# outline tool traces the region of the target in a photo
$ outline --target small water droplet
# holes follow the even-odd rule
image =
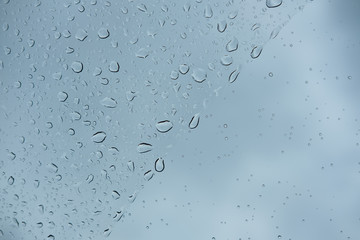
[[[7,181],[9,185],[13,185],[15,180],[13,176],[10,176]]]
[[[273,73],[271,72],[270,71],[268,75],[270,76],[268,77],[273,77]]]
[[[135,166],[134,162],[130,161],[128,161],[127,166],[129,171],[134,172],[135,168]]]
[[[225,56],[221,57],[221,63],[222,65],[227,66],[231,65],[233,61],[233,58],[232,57],[228,55],[223,55]]]
[[[174,80],[178,79],[179,75],[178,71],[173,70],[172,72],[171,70],[170,77],[173,81]]]
[[[221,33],[222,33],[226,30],[227,26],[227,24],[226,20],[224,20],[220,22],[217,24],[217,30]]]
[[[201,83],[206,80],[207,76],[207,74],[205,70],[200,68],[196,68],[198,69],[193,70],[192,77],[196,82]]]
[[[198,113],[194,115],[191,119],[188,125],[189,128],[191,129],[195,129],[199,124],[200,118],[200,114]]]
[[[120,196],[119,191],[118,193],[115,189],[114,191],[113,189],[112,194],[113,199],[117,200],[118,198],[119,200]]]
[[[184,75],[185,74],[189,71],[190,68],[189,67],[187,64],[181,64],[179,67],[179,72]]]
[[[261,54],[263,49],[262,46],[255,46],[252,50],[250,55],[252,55],[250,56],[254,59],[258,58]]]
[[[91,138],[92,141],[96,143],[101,143],[105,140],[107,136],[105,132],[101,131],[97,132],[94,134],[93,135]]]
[[[207,18],[211,18],[213,15],[213,11],[210,5],[208,5],[210,4],[206,5],[204,12],[204,17]]]
[[[147,143],[140,143],[137,148],[137,151],[140,153],[146,153],[151,151],[153,147],[152,146],[151,144]]]
[[[109,65],[109,71],[112,72],[118,72],[120,67],[118,63],[119,62],[113,61],[111,61]]]
[[[164,159],[160,158],[159,158],[157,159],[156,160],[154,166],[156,172],[162,172],[165,168],[165,164]]]
[[[78,73],[82,72],[83,68],[83,66],[82,62],[78,61],[76,61],[72,63],[71,66],[72,70],[76,73]]]
[[[86,181],[89,185],[94,179],[94,175],[90,174],[90,176],[89,174],[86,180]]]
[[[163,120],[165,121],[161,121],[156,124],[156,128],[159,132],[164,133],[168,132],[169,131],[173,128],[173,123],[168,120]]]
[[[84,41],[88,35],[86,30],[82,29],[80,29],[76,32],[75,37],[76,39],[80,41]]]
[[[269,8],[274,8],[280,6],[282,4],[282,0],[266,0],[266,6]]]
[[[148,181],[151,180],[154,175],[154,173],[150,170],[148,170],[148,171],[144,173],[144,179]]]
[[[232,52],[237,50],[238,48],[238,39],[235,37],[233,37],[226,45],[226,49],[228,52]]]
[[[107,97],[104,98],[100,101],[101,105],[105,106],[103,107],[111,108],[115,108],[117,105],[117,101],[115,99]]]
[[[145,59],[149,54],[149,52],[144,48],[140,48],[136,53],[136,57]]]
[[[237,79],[240,72],[240,67],[238,67],[238,68],[232,71],[229,76],[229,82],[232,83]]]
[[[105,39],[109,37],[110,35],[110,33],[108,29],[104,28],[100,28],[98,31],[98,37],[101,39]]]
[[[59,101],[61,102],[65,102],[67,100],[68,96],[69,95],[65,92],[62,91],[58,93],[57,96]]]

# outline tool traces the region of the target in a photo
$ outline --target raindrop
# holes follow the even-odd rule
[[[115,190],[113,190],[112,193],[113,200],[114,199],[116,200],[120,198],[120,194]]]
[[[113,61],[111,61],[109,67],[109,71],[112,72],[118,72],[120,67],[118,63],[119,62]]]
[[[149,54],[149,52],[144,48],[139,49],[136,53],[136,57],[145,59]]]
[[[162,172],[165,168],[165,163],[163,159],[161,158],[157,158],[159,159],[156,159],[154,166],[156,172]]]
[[[58,93],[57,96],[59,101],[61,102],[65,102],[67,100],[68,96],[69,95],[65,92],[62,91]]]
[[[135,168],[135,166],[134,162],[130,161],[128,161],[127,166],[129,171],[134,172]]]
[[[168,120],[163,120],[165,121],[161,121],[156,124],[156,128],[159,132],[164,133],[168,132],[169,131],[173,128],[173,123]]]
[[[226,49],[228,52],[232,52],[237,50],[238,48],[238,39],[234,37],[232,37],[234,38],[230,40],[226,45]]]
[[[98,37],[101,39],[105,39],[109,37],[110,33],[108,29],[104,28],[100,28],[98,31]]]
[[[233,11],[229,13],[228,17],[229,19],[233,19],[237,17],[238,13],[237,9],[236,11]]]
[[[47,165],[48,170],[52,173],[57,173],[58,171],[58,166],[56,164],[52,163],[51,163]]]
[[[90,176],[89,174],[86,180],[86,181],[89,185],[94,179],[94,175],[90,174]]]
[[[221,63],[222,65],[227,66],[231,65],[233,61],[233,58],[232,57],[228,55],[224,55],[221,59]]]
[[[274,8],[280,6],[282,4],[282,0],[266,0],[266,6],[269,8]]]
[[[148,171],[144,173],[144,179],[148,181],[151,180],[154,175],[154,173],[150,170],[148,170]]]
[[[204,12],[204,17],[207,18],[211,18],[213,16],[213,12],[211,7],[208,3],[208,5],[206,5]]]
[[[269,72],[268,76],[271,77],[273,77],[273,73],[271,72]]]
[[[222,33],[226,30],[227,26],[227,22],[224,20],[220,22],[217,24],[217,30],[221,33]]]
[[[181,64],[179,67],[179,72],[184,75],[185,74],[189,71],[189,66],[186,64]]]
[[[104,98],[100,101],[101,105],[105,106],[103,107],[111,108],[115,108],[117,105],[117,101],[115,99],[107,97]]]
[[[71,66],[72,70],[76,73],[78,73],[82,72],[83,68],[83,66],[82,62],[78,61],[76,61],[72,63]]]
[[[255,59],[259,57],[263,49],[262,46],[255,46],[252,50],[250,55],[251,55],[252,58]]]
[[[105,237],[109,237],[110,233],[111,235],[111,230],[112,229],[108,228],[104,230],[103,234]]]
[[[100,132],[97,132],[94,134],[93,135],[91,138],[92,141],[96,143],[102,143],[106,138],[106,133],[102,131],[98,131]]]
[[[13,176],[10,176],[7,181],[9,185],[13,185],[15,180]]]
[[[207,76],[207,74],[205,70],[200,68],[198,68],[193,71],[192,75],[191,75],[194,80],[199,83],[201,83],[206,80]]]
[[[137,151],[140,153],[146,153],[151,151],[153,147],[152,146],[151,144],[147,143],[140,143],[137,148]]]
[[[178,71],[173,70],[170,74],[170,78],[173,80],[174,80],[178,79],[179,75]]]
[[[281,29],[280,25],[279,27],[278,27],[274,29],[273,30],[270,35],[270,39],[272,39],[276,38],[276,37],[279,33]]]
[[[116,211],[115,217],[114,215],[113,220],[117,222],[123,217],[124,213],[122,211],[118,211],[117,213]]]
[[[188,126],[190,129],[194,129],[198,126],[200,119],[200,114],[198,113],[194,115],[191,119],[188,125]]]
[[[8,159],[13,160],[16,158],[16,154],[12,152],[9,152],[8,155]],[[25,140],[22,142],[22,143],[25,141]],[[22,139],[20,140],[22,141]]]
[[[229,76],[229,82],[232,83],[235,81],[236,81],[237,78],[240,72],[240,67],[238,67],[238,68],[232,71]]]
[[[84,29],[80,29],[76,32],[75,37],[76,39],[80,41],[84,41],[88,35],[87,33],[88,32],[84,30]]]

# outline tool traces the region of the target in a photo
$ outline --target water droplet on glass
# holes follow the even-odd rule
[[[112,72],[118,72],[120,67],[118,63],[119,62],[113,61],[111,61],[109,65],[109,71]]]
[[[198,113],[194,115],[191,119],[188,125],[188,126],[190,129],[194,129],[198,126],[200,119],[200,114]]]
[[[140,143],[137,148],[137,151],[140,153],[146,153],[151,151],[153,147],[152,146],[151,144],[147,143]]]
[[[96,143],[101,143],[105,140],[107,135],[106,134],[106,133],[102,131],[98,131],[100,132],[97,132],[94,134],[93,135],[91,138],[92,141]]]
[[[144,173],[144,179],[148,181],[151,180],[154,175],[154,173],[150,170],[148,170],[148,171]]]
[[[113,190],[112,193],[113,200],[114,199],[116,200],[120,198],[120,194],[115,190]]]
[[[276,37],[279,33],[281,29],[281,26],[278,27],[275,28],[275,30],[274,28],[270,35],[270,39],[272,39],[276,38]]]
[[[111,108],[115,108],[117,105],[117,101],[115,99],[107,97],[104,98],[100,101],[101,105],[105,106],[103,107]]]
[[[189,71],[190,68],[189,67],[187,64],[181,64],[179,67],[179,72],[184,75],[185,74]]]
[[[178,71],[173,70],[172,72],[171,70],[170,77],[173,81],[174,80],[178,79],[179,75]]]
[[[164,133],[168,132],[169,131],[173,128],[173,123],[168,120],[163,120],[165,121],[161,121],[156,124],[156,128],[159,132]]]
[[[105,39],[109,37],[110,35],[110,33],[108,29],[104,28],[100,28],[98,31],[98,37],[101,39]]]
[[[76,73],[78,73],[82,72],[83,68],[83,66],[82,62],[78,61],[76,61],[72,63],[71,66],[72,70]]]
[[[270,76],[268,77],[273,77],[273,73],[271,72],[270,71],[268,75]]]
[[[10,176],[7,181],[9,185],[13,185],[15,180],[13,176]]]
[[[237,78],[240,72],[240,67],[238,67],[238,68],[232,71],[229,76],[229,82],[232,83],[235,81],[236,81]]]
[[[221,57],[221,63],[222,65],[227,66],[231,65],[233,61],[233,58],[232,57],[228,55],[223,55],[225,56]]]
[[[263,48],[261,47],[263,46],[255,46],[252,50],[250,55],[251,55],[252,58],[255,59],[259,57],[261,53]]]
[[[221,33],[222,33],[226,30],[227,26],[227,24],[226,20],[224,20],[220,22],[217,24],[217,30]]]
[[[282,0],[266,0],[266,6],[269,8],[274,8],[280,6],[282,4]]]
[[[149,52],[144,48],[139,49],[136,53],[136,57],[145,59],[149,54]]]
[[[236,37],[232,37],[234,38],[230,40],[226,45],[226,49],[228,52],[232,52],[237,50],[238,48],[238,39]]]
[[[130,161],[128,161],[127,166],[129,171],[134,172],[135,168],[135,166],[134,162]]]
[[[238,11],[236,10],[231,12],[230,12],[228,16],[229,19],[233,19],[237,17],[238,13]]]
[[[200,68],[198,68],[194,70],[191,76],[192,76],[192,77],[196,82],[201,83],[206,80],[207,76],[207,74],[205,70]]]
[[[75,37],[76,39],[80,41],[84,41],[88,35],[86,30],[82,29],[80,29],[76,32]]]
[[[94,175],[90,174],[91,175],[88,175],[87,179],[86,177],[86,181],[89,185],[94,179]]]
[[[68,96],[69,95],[65,92],[62,91],[58,93],[57,96],[59,101],[61,102],[65,102],[67,100]]]
[[[204,12],[204,17],[207,18],[211,18],[213,16],[213,12],[211,7],[208,3],[208,5],[206,5]]]
[[[159,158],[157,159],[156,160],[154,166],[156,172],[162,172],[165,168],[165,164],[164,159],[160,158]]]

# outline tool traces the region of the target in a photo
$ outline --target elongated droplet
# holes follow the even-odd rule
[[[130,161],[128,161],[127,166],[129,171],[134,172],[135,168],[135,166],[134,162]]]
[[[113,218],[113,220],[117,222],[122,218],[124,214],[123,211],[117,211]]]
[[[137,151],[140,153],[146,153],[151,151],[153,147],[152,146],[151,144],[147,143],[140,143],[137,148]]]
[[[257,46],[253,48],[250,55],[251,55],[252,58],[255,59],[259,57],[263,49],[262,46]]]
[[[194,80],[199,83],[201,83],[206,80],[207,76],[207,74],[205,70],[200,68],[198,68],[193,71],[192,75],[191,75]]]
[[[206,5],[204,12],[204,17],[207,18],[211,18],[213,16],[213,12],[211,7],[208,3],[208,5]]]
[[[93,142],[98,143],[102,143],[106,138],[106,133],[102,131],[98,131],[100,132],[95,132],[97,133],[93,134],[92,138],[91,138]]]
[[[112,194],[113,199],[117,200],[118,198],[119,200],[120,196],[119,191],[118,193],[115,189],[114,191],[113,189]]]
[[[270,39],[274,39],[279,33],[281,29],[281,26],[276,27],[273,31],[272,31],[270,35]]]
[[[266,0],[266,6],[269,8],[274,8],[280,6],[282,4],[282,0]]]
[[[114,99],[112,98],[106,97],[102,99],[100,103],[105,107],[110,108],[115,108],[117,105],[117,101]]]
[[[168,132],[169,131],[173,128],[173,123],[168,120],[163,120],[165,121],[161,121],[156,124],[156,128],[159,132],[164,133]]]
[[[162,172],[165,168],[165,164],[164,159],[160,158],[159,158],[157,159],[156,160],[154,166],[156,172]]]
[[[194,129],[198,126],[200,119],[200,114],[198,113],[194,115],[190,121],[188,126],[189,126],[190,129]]]
[[[8,179],[8,181],[7,181],[9,185],[13,185],[15,180],[14,177],[10,176]]]
[[[232,83],[235,81],[236,81],[237,78],[240,72],[240,67],[237,68],[230,73],[229,78],[229,82]]]
[[[148,171],[144,173],[144,179],[148,181],[151,180],[154,175],[154,173],[150,170],[148,170]]]

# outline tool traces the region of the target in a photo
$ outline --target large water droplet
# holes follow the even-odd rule
[[[198,126],[200,119],[200,114],[198,113],[194,115],[191,119],[188,126],[189,126],[190,129],[194,129]]]
[[[101,105],[105,106],[103,107],[111,108],[115,108],[117,105],[117,101],[115,99],[107,97],[104,98],[100,101]]]
[[[239,67],[232,71],[229,76],[229,82],[232,83],[235,81],[236,81],[237,78],[240,72],[240,65]]]
[[[266,0],[266,6],[269,8],[274,8],[280,6],[282,4],[282,0]]]
[[[185,74],[189,71],[189,66],[186,64],[181,64],[179,67],[179,72],[184,75]]]
[[[173,128],[173,123],[168,120],[163,120],[165,121],[161,121],[156,124],[156,128],[159,132],[164,133],[168,132],[169,131]]]
[[[150,152],[153,148],[151,144],[147,143],[140,143],[137,148],[137,151],[140,153],[145,153]]]
[[[107,135],[106,134],[106,133],[102,131],[98,131],[100,132],[97,132],[94,134],[93,135],[91,138],[92,141],[96,143],[101,143],[105,140]]]
[[[205,70],[200,68],[198,68],[193,71],[192,75],[191,75],[194,80],[199,83],[201,83],[206,80],[207,76],[207,74]]]

